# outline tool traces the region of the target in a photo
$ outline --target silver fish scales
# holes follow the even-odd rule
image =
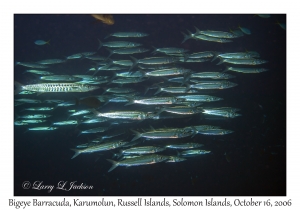
[[[94,90],[100,88],[96,86],[85,85],[73,83],[44,83],[28,85],[22,85],[19,83],[15,82],[16,85],[20,87],[18,88],[21,90],[26,90],[38,92],[81,92],[86,92]]]

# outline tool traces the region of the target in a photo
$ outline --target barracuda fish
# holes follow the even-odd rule
[[[238,84],[232,82],[226,81],[213,81],[211,82],[203,82],[190,85],[188,85],[189,88],[204,89],[225,89],[237,86]]]
[[[174,149],[193,149],[198,148],[204,146],[203,144],[188,142],[190,143],[174,144],[164,146],[167,148]]]
[[[268,62],[268,61],[260,59],[251,58],[247,59],[226,59],[220,58],[220,62],[215,65],[217,65],[221,64],[225,62],[226,63],[236,64],[243,65],[258,65],[263,64]]]
[[[182,48],[168,47],[170,48],[157,48],[153,47],[154,49],[155,50],[151,53],[154,54],[158,53],[161,52],[159,53],[172,54],[180,54],[190,51]]]
[[[197,91],[193,90],[190,90],[186,87],[161,87],[153,94],[156,95],[161,92],[176,93],[196,93],[199,91],[195,90]]]
[[[211,61],[215,60],[215,58],[220,57],[218,58],[231,59],[243,59],[256,58],[260,57],[259,53],[258,53],[254,51],[250,51],[246,52],[242,52],[230,53],[219,54]]]
[[[119,160],[120,161],[127,159],[137,158],[138,157],[142,157],[139,155],[126,155],[122,156]]]
[[[68,81],[72,82],[82,80],[79,78],[68,75],[52,75],[50,76],[44,76],[40,77],[41,80],[54,81]]]
[[[31,114],[33,115],[28,115],[18,116],[18,118],[34,119],[43,118],[47,118],[53,115],[41,114]]]
[[[219,116],[230,118],[234,118],[239,116],[243,116],[242,115],[237,113],[233,111],[227,110],[217,110],[219,111],[214,110],[212,111],[208,109],[203,109],[203,112],[201,113],[205,114]]]
[[[219,126],[207,125],[199,125],[197,126],[192,126],[192,128],[196,130],[196,132],[207,130],[215,129],[219,129],[220,127]]]
[[[36,127],[32,128],[28,128],[28,131],[40,131],[51,130],[55,130],[59,128],[57,127]]]
[[[107,65],[105,66],[104,66],[97,68],[97,70],[95,74],[94,75],[99,71],[113,71],[124,70],[128,70],[128,69],[122,66],[121,67],[119,66],[113,66]]]
[[[137,59],[131,56],[130,56],[133,60],[134,64],[147,64],[151,65],[158,64],[167,64],[174,63],[179,61],[179,58],[170,56],[166,57],[150,57],[142,59],[137,60]]]
[[[200,52],[189,54],[185,54],[184,58],[186,59],[184,60],[193,59],[208,58],[213,58],[216,54],[216,52],[210,51],[206,51],[204,52]]]
[[[65,102],[62,100],[49,99],[47,100],[42,101],[45,103],[57,103],[57,104]]]
[[[77,53],[66,57],[66,59],[70,60],[71,59],[78,59],[85,58],[89,56],[91,56],[97,53],[95,52],[83,52],[81,53]]]
[[[176,114],[188,115],[201,113],[203,110],[203,108],[201,107],[192,107],[180,106],[177,106],[173,107],[164,107],[159,109],[158,114],[159,114],[165,111],[166,112],[168,112]]]
[[[132,88],[106,88],[105,92],[103,94],[107,92],[116,93],[128,93],[136,91]]]
[[[238,38],[239,36],[235,34],[230,32],[218,31],[210,31],[212,30],[201,31],[196,27],[195,26],[196,32],[195,34],[199,35],[200,34],[212,37],[221,38],[231,39],[234,38]]]
[[[80,123],[88,124],[99,123],[106,122],[108,119],[104,117],[96,117],[98,118],[90,119],[86,120]]]
[[[83,57],[83,54],[81,53],[77,53],[66,57],[66,59],[79,59]]]
[[[48,65],[51,64],[55,64],[62,63],[66,62],[66,60],[60,59],[49,59],[45,60],[42,60],[35,63]]]
[[[233,67],[226,67],[226,71],[233,71],[241,73],[259,73],[264,72],[269,70],[265,68],[249,68]]]
[[[111,112],[101,113],[97,111],[93,110],[93,113],[98,117],[103,117],[115,119],[122,119],[139,120],[143,120],[151,118],[151,117],[156,114],[149,112],[133,111],[119,111]]]
[[[110,128],[111,127],[99,127],[95,128],[86,130],[80,132],[77,137],[82,134],[93,133],[99,133],[104,132]]]
[[[70,115],[70,118],[72,116],[76,116],[86,114],[88,114],[92,112],[89,110],[81,110],[79,111],[78,111]]]
[[[15,90],[15,94],[19,93],[20,91],[25,90],[39,92],[43,93],[48,92],[86,92],[94,90],[100,88],[96,86],[80,85],[81,84],[68,83],[44,83],[28,85],[23,85],[15,81],[15,85],[17,86],[17,90]]]
[[[189,75],[186,79],[188,80],[190,78],[197,78],[214,79],[228,79],[235,78],[235,76],[225,73],[217,72],[201,72],[199,73],[194,73]]]
[[[136,134],[134,138],[130,141],[134,141],[142,137],[145,137],[146,139],[146,140],[151,139],[155,139],[174,138],[183,138],[189,136],[194,135],[194,131],[193,129],[179,128],[173,128],[169,129],[162,129],[150,131],[148,132],[140,133],[131,129],[130,130]]]
[[[26,108],[23,110],[34,111],[47,111],[54,110],[55,107],[32,107],[30,108]]]
[[[29,91],[22,91],[17,94],[21,95],[25,95],[34,94],[37,92]]]
[[[153,154],[151,155],[145,155],[138,157],[134,158],[126,159],[122,161],[116,161],[108,159],[107,160],[113,164],[111,168],[107,171],[109,172],[115,169],[116,167],[121,166],[127,166],[125,167],[136,166],[152,164],[160,162],[162,162],[168,159],[170,157],[166,156]]]
[[[70,120],[66,121],[55,122],[51,125],[71,125],[78,124],[78,121],[76,120]]]
[[[26,70],[25,73],[31,73],[41,75],[53,75],[54,73],[48,71],[34,70]]]
[[[118,158],[122,156],[123,155],[133,155],[131,154],[139,155],[155,153],[160,152],[165,150],[165,148],[163,147],[147,146],[142,146],[140,147],[135,147],[127,149],[121,150],[120,151],[118,154],[114,154],[114,156],[118,157]]]
[[[186,160],[186,159],[181,157],[175,156],[169,156],[169,159],[166,161],[164,162],[181,162]]]
[[[91,75],[72,75],[72,77],[74,77],[86,80],[98,80],[99,78],[99,80],[103,79],[103,77],[99,77]]]
[[[197,132],[204,135],[224,135],[229,134],[234,132],[235,131],[229,130],[218,128],[214,129],[211,129],[201,130]]]
[[[110,48],[130,48],[135,47],[142,46],[142,44],[134,42],[124,41],[114,41],[106,42],[102,43],[98,38],[99,44],[98,50],[99,49],[103,46]]]
[[[185,106],[190,107],[196,107],[202,105],[203,103],[196,101],[184,101],[186,102],[182,102],[179,104]]]
[[[139,78],[132,77],[128,78],[122,78],[116,79],[111,81],[111,83],[120,84],[130,84],[142,82],[148,79],[146,78]]]
[[[118,77],[131,77],[140,78],[145,76],[143,75],[145,75],[143,71],[136,71],[134,72],[129,72],[115,73],[115,76]]]
[[[102,151],[111,150],[122,146],[127,143],[122,141],[124,140],[119,140],[117,141],[109,142],[107,143],[97,144],[84,149],[78,150],[80,149],[72,149],[75,153],[71,159],[73,159],[79,155],[82,154],[86,153],[90,153]]]
[[[71,101],[69,101],[57,104],[57,106],[68,107],[66,106],[71,106],[75,105],[75,100]]]
[[[15,120],[14,125],[28,125],[28,123],[20,121],[16,121]]]
[[[117,33],[112,33],[105,37],[104,39],[108,39],[107,38],[112,36],[117,37],[121,37],[125,38],[130,37],[142,37],[149,36],[149,34],[141,32],[115,32]]]
[[[173,68],[169,69],[166,69],[156,70],[149,72],[145,73],[145,76],[172,76],[186,74],[191,72],[191,70],[189,69],[184,69]]]
[[[33,124],[46,122],[48,120],[38,120],[32,119],[34,120],[21,120],[21,122],[29,124]]]
[[[231,39],[221,38],[214,37],[210,36],[205,36],[207,35],[198,34],[200,35],[195,35],[195,38],[198,39],[206,41],[216,42],[223,43],[228,43],[233,41]]]
[[[130,99],[129,101],[125,106],[133,104],[139,104],[152,105],[169,104],[174,104],[182,102],[186,101],[184,100],[186,99],[182,99],[175,97],[152,97],[154,98],[138,99]]]
[[[117,49],[113,50],[107,49],[109,52],[110,53],[108,57],[109,57],[114,54],[131,54],[142,53],[147,52],[150,50],[146,48],[137,47],[133,47],[135,48],[129,48]]]
[[[14,64],[18,65],[27,66],[25,67],[34,68],[48,68],[48,66],[47,65],[37,64],[39,63],[27,62],[17,62]]]
[[[103,56],[97,55],[89,55],[84,57],[87,59],[88,59],[96,61],[103,61],[107,59],[108,58]]]
[[[194,58],[190,59],[186,59],[185,57],[179,57],[179,62],[193,63],[206,62],[211,60],[211,58],[198,58],[192,59]]]
[[[187,157],[191,157],[199,155],[208,154],[212,151],[202,150],[194,149],[196,150],[186,150],[179,153],[179,156]]]
[[[132,66],[133,62],[134,61],[128,60],[110,60],[109,64],[112,65],[112,64],[126,66]]]
[[[88,80],[83,80],[75,82],[74,83],[74,84],[85,85],[97,85],[104,84],[109,82],[111,81],[107,79],[107,80],[98,81]]]

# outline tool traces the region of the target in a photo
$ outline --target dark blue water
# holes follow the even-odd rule
[[[242,117],[226,120],[207,120],[198,115],[181,119],[154,121],[144,121],[138,124],[114,127],[112,131],[133,128],[147,128],[151,125],[156,128],[166,127],[183,127],[191,125],[210,124],[236,131],[231,134],[223,136],[206,136],[198,134],[191,140],[205,144],[205,149],[211,150],[213,154],[191,158],[184,162],[176,163],[164,163],[135,167],[118,167],[110,173],[106,172],[112,165],[105,159],[112,158],[111,151],[91,154],[83,154],[71,160],[74,152],[69,149],[76,145],[96,137],[95,133],[78,136],[79,131],[90,127],[84,125],[61,128],[55,131],[39,132],[26,132],[26,127],[14,126],[14,195],[128,195],[173,195],[240,196],[244,195],[265,196],[286,196],[286,33],[275,21],[286,22],[286,15],[272,15],[268,20],[252,15],[114,15],[115,24],[111,26],[97,22],[89,15],[14,15],[14,57],[15,61],[29,62],[55,58],[64,58],[72,54],[89,51],[97,51],[99,39],[103,41],[105,36],[113,32],[138,31],[149,33],[151,36],[130,40],[141,42],[147,47],[181,47],[193,52],[208,51],[229,52],[256,51],[269,63],[261,65],[271,70],[258,74],[249,74],[231,73],[237,76],[230,81],[237,83],[237,87],[213,92],[211,95],[222,97],[226,100],[213,104],[219,106],[229,106],[241,108]],[[181,32],[188,30],[195,32],[194,25],[201,30],[213,30],[228,31],[239,26],[250,28],[252,34],[235,39],[232,43],[215,43],[191,39],[182,44],[183,36]],[[83,183],[94,187],[90,190],[72,190],[68,191],[54,190],[49,194],[46,190],[22,189],[22,182],[27,181],[33,183],[38,180],[43,181],[43,185],[56,185],[61,181]],[[51,66],[51,71],[57,74],[84,74],[91,66],[91,61],[78,59],[65,63]],[[103,90],[99,89],[93,92],[64,94],[45,93],[39,96],[31,95],[23,96],[27,98],[72,100],[85,96],[102,94]],[[30,84],[38,82],[38,78],[30,74],[23,74],[28,68],[17,65],[14,71],[14,79],[23,84]],[[205,69],[221,71],[225,69],[225,65],[215,66],[216,62],[184,64],[184,66],[196,71]],[[66,108],[58,108],[53,113],[52,121],[67,120]],[[123,104],[108,104],[102,111],[124,109]],[[143,90],[153,82],[147,81],[129,86]],[[33,43],[39,39],[50,41],[50,45],[38,46]],[[15,106],[15,114],[21,114],[22,106],[30,107],[31,105]],[[108,52],[103,46],[97,53],[108,57]],[[129,59],[128,56],[112,55],[113,59]],[[140,59],[149,55],[147,53],[134,56]],[[191,141],[189,137],[179,141],[182,142]],[[152,96],[155,90],[151,90],[148,96]],[[117,38],[111,38],[107,40],[117,40]],[[14,98],[22,98],[19,94]],[[169,139],[167,143],[175,143]]]

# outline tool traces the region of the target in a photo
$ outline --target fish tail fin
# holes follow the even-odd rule
[[[130,129],[132,132],[136,134],[135,137],[130,141],[134,141],[138,139],[142,136],[141,133],[138,132],[132,129]]]
[[[133,61],[133,63],[129,70],[130,71],[137,65],[138,61],[139,60],[135,58],[131,56],[130,56]]]
[[[157,54],[157,48],[153,46],[152,47],[154,51],[150,53],[153,54]]]
[[[106,39],[110,37],[111,37],[112,34],[107,35],[104,39]]]
[[[76,153],[72,156],[71,160],[72,159],[73,159],[79,155],[80,154],[80,150],[76,149],[70,149]]]
[[[219,63],[215,64],[217,65],[221,65],[220,64],[224,63],[224,59],[222,58],[218,58],[220,59]]]
[[[77,137],[81,135],[82,133],[82,131],[80,131],[80,132],[77,136]]]
[[[112,165],[110,169],[107,171],[110,172],[116,168],[119,164],[118,162],[110,159],[107,159],[107,162],[108,160],[111,164],[112,162]]]
[[[162,92],[162,88],[160,87],[159,86],[158,90],[153,94],[156,95],[161,92]]]
[[[126,106],[134,104],[134,100],[132,98],[124,97],[126,98],[130,101],[123,106]]]
[[[105,49],[108,50],[110,54],[109,55],[107,58],[108,60],[109,58],[112,54],[114,54],[113,50],[112,50],[108,48]]]
[[[196,35],[201,34],[201,32],[195,25],[194,27],[196,30],[195,34],[198,34]]]
[[[14,90],[14,95],[15,95],[21,92],[22,90],[22,86],[24,86],[20,83],[16,81],[14,81],[14,85],[16,86],[16,90]]]
[[[103,44],[98,38],[99,45],[97,50],[99,50],[103,45]]]
[[[49,40],[45,43],[48,44],[50,45],[50,40]]]
[[[224,71],[221,72],[225,72],[229,71],[229,67],[227,66],[226,66]]]
[[[214,56],[211,61],[212,62],[218,58],[218,53],[217,52],[213,52]]]
[[[187,40],[191,38],[191,35],[188,35],[182,32],[181,32],[184,36],[184,38],[182,42],[180,43],[182,44]]]
[[[96,111],[95,109],[91,109],[91,110],[95,116],[95,117],[98,116],[99,116],[100,112]]]
[[[189,54],[185,53],[183,54],[184,60],[185,63],[189,58]]]

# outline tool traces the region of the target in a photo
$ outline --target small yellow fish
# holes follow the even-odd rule
[[[112,15],[104,14],[103,15],[99,14],[93,14],[90,16],[92,16],[96,19],[104,23],[105,24],[109,25],[113,25],[114,23],[114,19]]]

